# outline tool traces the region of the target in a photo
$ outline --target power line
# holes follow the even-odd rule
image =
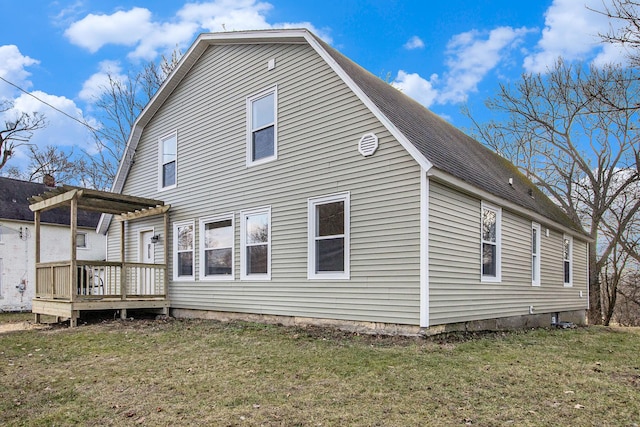
[[[11,82],[4,78],[5,77],[0,76],[0,79],[10,85],[29,96],[46,105],[56,111],[77,122],[86,127],[90,130],[95,133],[101,134],[108,137],[108,135],[103,132],[99,130],[94,128],[86,122],[72,116],[40,98],[22,88],[16,84]]]

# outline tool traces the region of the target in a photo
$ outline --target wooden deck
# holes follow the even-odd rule
[[[41,314],[70,319],[71,326],[76,326],[81,311],[96,310],[120,310],[121,318],[126,318],[127,309],[158,309],[168,315],[169,301],[166,294],[166,279],[167,269],[165,264],[155,264],[85,261],[76,261],[38,263],[36,267],[36,293],[32,303],[32,311],[36,317],[36,322],[40,321]]]

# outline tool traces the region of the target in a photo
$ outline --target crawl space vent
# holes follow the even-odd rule
[[[373,155],[376,151],[378,147],[378,137],[373,133],[369,133],[362,136],[359,142],[358,146],[358,150],[363,156],[367,157]]]

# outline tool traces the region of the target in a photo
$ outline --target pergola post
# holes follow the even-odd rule
[[[36,267],[40,262],[40,251],[41,247],[40,238],[40,211],[35,211],[34,214],[35,236],[35,263]],[[41,317],[39,313],[35,313],[35,317],[34,319],[36,324],[40,323]],[[36,289],[36,296],[38,292],[38,281],[37,277],[35,279]],[[36,269],[36,277],[38,272],[37,268]]]
[[[78,278],[77,265],[77,250],[76,246],[77,232],[77,211],[78,205],[77,196],[74,196],[70,202],[70,249],[71,271],[70,291],[71,301],[74,302],[78,290],[77,283]]]
[[[163,243],[164,259],[164,263],[166,267],[164,274],[164,295],[166,299],[168,287],[168,267],[169,263],[168,261],[169,251],[168,244],[169,238],[168,240],[169,232],[169,216],[168,211],[165,211],[163,217],[164,234]]]

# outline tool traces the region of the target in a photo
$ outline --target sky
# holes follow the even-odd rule
[[[6,120],[21,112],[43,112],[49,125],[33,134],[30,143],[43,147],[47,144],[69,149],[91,151],[93,143],[88,129],[67,116],[78,118],[97,127],[95,102],[108,74],[122,76],[178,48],[185,52],[199,33],[270,28],[308,28],[351,59],[465,131],[470,129],[470,121],[460,111],[466,105],[476,117],[488,117],[484,101],[497,93],[498,85],[517,82],[522,73],[545,72],[560,55],[567,61],[599,64],[624,61],[624,53],[614,46],[602,44],[598,35],[609,31],[611,21],[589,9],[602,10],[609,0],[434,0],[380,1],[338,0],[312,1],[290,0],[217,0],[212,1],[92,0],[0,0],[4,18],[0,32],[0,101],[12,101],[14,108],[3,113]],[[27,163],[25,147],[21,147],[7,164],[22,167]]]

